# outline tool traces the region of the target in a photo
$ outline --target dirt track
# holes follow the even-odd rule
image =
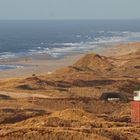
[[[34,98],[32,97],[37,98],[51,98],[48,96],[40,94],[36,94],[30,93],[31,94],[27,93],[22,93],[10,92],[0,91],[0,95],[4,96],[2,95],[6,96],[10,96],[10,98]]]

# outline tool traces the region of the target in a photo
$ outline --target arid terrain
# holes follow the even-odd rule
[[[22,139],[27,140],[96,140],[140,140],[140,128],[136,127],[132,127],[131,123],[130,102],[133,98],[133,91],[140,86],[140,43],[130,43],[128,44],[123,44],[100,51],[98,51],[98,54],[94,53],[90,53],[83,55],[80,59],[69,66],[59,69],[54,72],[46,74],[34,75],[28,77],[1,79],[0,82],[0,140],[18,140]],[[108,99],[117,98],[114,96],[102,97],[104,93],[108,93],[112,92],[122,96],[116,101],[108,101]]]

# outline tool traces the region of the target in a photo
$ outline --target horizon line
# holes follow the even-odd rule
[[[61,20],[69,20],[67,21],[72,20],[140,20],[140,18],[95,18],[93,19],[0,19],[0,21],[26,21],[24,20],[32,21],[30,20],[35,21],[47,21],[52,20],[54,21],[58,20],[56,21]]]

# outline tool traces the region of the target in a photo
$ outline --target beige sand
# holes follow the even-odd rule
[[[2,60],[1,59],[0,64],[4,64],[21,65],[25,65],[25,67],[21,67],[13,69],[5,70],[0,70],[0,79],[7,78],[12,78],[30,76],[34,74],[38,75],[47,74],[48,74],[56,70],[57,69],[73,64],[73,62],[74,62],[80,58],[82,54],[76,54],[78,55],[73,55],[65,57],[66,58],[55,59],[51,58],[46,55],[41,56],[40,55],[38,59],[38,56],[37,56],[26,58],[19,58],[8,60]]]
[[[0,70],[0,79],[7,78],[22,77],[30,76],[34,74],[39,75],[48,74],[60,68],[65,67],[71,65],[79,59],[83,54],[78,54],[70,55],[66,57],[60,59],[56,59],[50,58],[50,56],[43,54],[45,55],[31,56],[33,57],[23,58],[0,60],[0,64],[9,64],[28,65],[22,68],[19,68],[7,70]],[[120,44],[115,46],[107,47],[103,48],[102,46],[100,50],[100,48],[95,50],[95,52],[101,55],[112,56],[119,55],[123,55],[135,52],[140,48],[140,43],[129,43],[127,44]]]

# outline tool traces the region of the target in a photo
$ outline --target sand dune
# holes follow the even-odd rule
[[[0,139],[18,139],[22,137],[25,139],[59,139],[74,139],[78,140],[100,139],[107,140],[115,139],[119,140],[132,139],[139,139],[140,135],[139,129],[131,127],[130,122],[130,101],[133,97],[133,92],[140,84],[140,43],[129,43],[110,48],[110,50],[106,50],[103,57],[101,53],[97,54],[93,53],[87,54],[69,66],[57,70],[53,73],[27,77],[5,79],[0,81],[0,99],[0,114],[1,118],[0,125]],[[111,91],[121,93],[129,99],[126,101],[102,101],[100,98],[103,92],[113,92]],[[114,55],[108,55],[110,51]]]

